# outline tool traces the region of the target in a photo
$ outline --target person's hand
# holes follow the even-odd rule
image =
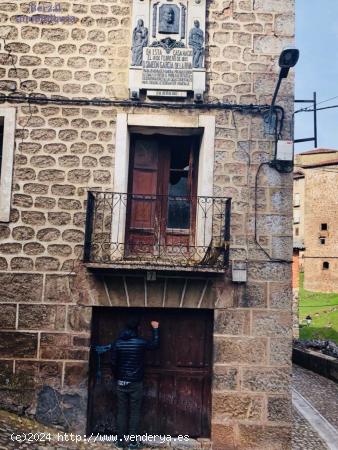
[[[156,329],[159,328],[159,322],[155,321],[151,321],[151,324],[152,328]]]

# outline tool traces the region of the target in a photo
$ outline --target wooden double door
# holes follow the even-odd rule
[[[132,134],[129,173],[126,242],[126,252],[128,256],[144,254],[162,256],[181,248],[185,249],[194,244],[196,211],[197,174],[198,152],[198,136],[169,136],[159,135],[149,136]]]
[[[100,308],[94,308],[92,338],[92,345],[103,345],[114,341],[131,314],[137,313],[141,318],[140,336],[151,339],[150,320],[160,321],[160,349],[146,352],[144,391],[140,429],[141,433],[180,435],[188,435],[192,437],[210,437],[212,346],[213,322],[213,310],[141,308]],[[90,367],[88,415],[88,432],[109,434],[116,432],[115,418],[116,410],[115,384],[110,363],[111,353],[107,352],[101,359],[101,379],[97,380],[97,359],[92,351]]]

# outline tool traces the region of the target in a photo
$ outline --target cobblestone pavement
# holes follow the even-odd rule
[[[315,373],[295,365],[293,367],[293,387],[304,397],[338,430],[338,384],[330,380]]]
[[[325,443],[302,415],[299,414],[295,408],[293,410],[293,422],[292,445],[292,450],[327,450],[328,448]]]
[[[58,430],[51,428],[45,427],[31,420],[8,413],[4,411],[0,411],[0,450],[22,450],[26,449],[33,450],[85,450],[89,449],[94,450],[105,450],[114,448],[113,443],[107,443],[69,442],[64,442],[60,439],[51,441],[33,443],[34,433],[40,433],[38,437],[42,438],[42,433],[46,433],[46,437],[52,436],[57,436]],[[293,387],[310,402],[330,423],[338,429],[338,385],[333,382],[300,367],[294,365],[293,378]],[[328,448],[325,443],[318,434],[298,411],[294,408],[293,413],[293,441],[292,450],[327,450]],[[19,442],[11,439],[12,434],[17,435],[22,435],[29,432],[32,442]],[[66,435],[60,431],[60,437]],[[70,440],[70,434],[68,436]]]

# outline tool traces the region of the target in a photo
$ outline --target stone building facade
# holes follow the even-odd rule
[[[306,290],[324,292],[337,292],[338,288],[336,271],[337,243],[334,225],[336,218],[336,198],[338,154],[337,150],[323,149],[318,148],[296,155],[296,180],[294,180],[294,247],[301,239],[304,249],[301,254],[304,273],[304,286]],[[299,205],[295,203],[297,193],[299,193]],[[295,235],[298,227],[299,234]]]
[[[206,1],[205,55],[206,87],[203,103],[195,103],[192,97],[178,101],[158,99],[152,108],[149,97],[134,103],[129,100],[128,73],[131,60],[132,14],[136,1],[125,0],[77,1],[60,2],[61,10],[51,14],[68,18],[54,23],[40,23],[26,1],[7,1],[0,4],[1,68],[0,93],[4,138],[1,180],[0,268],[1,298],[0,348],[1,378],[0,395],[2,407],[34,416],[39,420],[60,425],[84,433],[87,428],[88,380],[93,380],[90,346],[93,341],[93,318],[103,306],[107,316],[132,307],[182,310],[210,310],[213,316],[213,337],[207,353],[212,356],[210,431],[195,442],[196,448],[231,449],[291,449],[290,388],[292,321],[291,312],[292,204],[292,175],[280,173],[266,163],[273,159],[274,136],[266,134],[263,116],[267,109],[243,105],[268,105],[276,82],[278,55],[283,47],[292,45],[294,37],[294,0],[242,0]],[[201,196],[231,198],[230,245],[230,263],[223,271],[165,268],[157,261],[150,267],[128,267],[118,262],[108,265],[83,264],[87,199],[87,191],[124,193],[128,170],[129,138],[133,135],[200,136],[198,190]],[[293,100],[293,83],[291,78],[283,84],[278,103],[284,107],[286,125],[291,119]],[[236,283],[236,270],[246,276]],[[284,126],[283,138],[287,139],[290,126]],[[239,107],[221,106],[218,102]]]

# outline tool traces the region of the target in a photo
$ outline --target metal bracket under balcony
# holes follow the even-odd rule
[[[88,191],[84,255],[84,262],[88,268],[101,270],[108,269],[122,270],[171,271],[222,273],[228,267],[230,231],[231,199],[222,197],[186,197],[132,194],[96,191]]]

